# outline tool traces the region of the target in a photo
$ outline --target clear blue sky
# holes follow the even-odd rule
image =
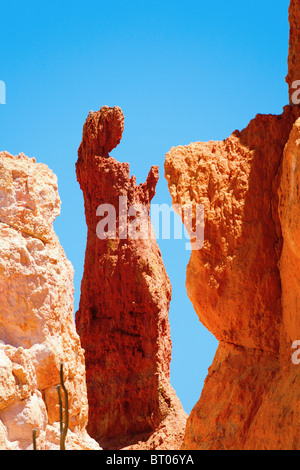
[[[171,203],[163,168],[165,154],[172,146],[188,144],[195,141],[221,140],[237,129],[242,129],[258,113],[281,113],[282,107],[289,102],[286,83],[288,43],[288,0],[253,0],[247,3],[241,0],[191,1],[95,1],[45,2],[29,1],[1,2],[0,79],[6,82],[7,105],[0,105],[0,149],[15,154],[22,152],[48,165],[57,174],[62,205],[61,215],[55,223],[55,229],[65,250],[75,269],[75,311],[78,305],[85,250],[86,234],[82,195],[75,177],[75,164],[84,121],[90,110],[98,110],[102,105],[121,106],[125,116],[125,129],[122,142],[111,154],[119,160],[128,162],[139,183],[144,181],[152,164],[160,165],[160,178],[154,203]],[[184,250],[185,241],[159,241],[166,268],[173,286],[173,298],[170,310],[173,351],[171,373],[172,383],[188,414],[199,398],[207,370],[213,358],[218,343],[200,323],[186,294],[185,273],[190,254]]]

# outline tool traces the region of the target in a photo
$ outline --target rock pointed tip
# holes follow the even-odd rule
[[[124,116],[121,108],[117,106],[113,107],[106,106],[102,106],[99,111],[94,112],[90,111],[85,122],[83,130],[83,140],[85,143],[85,149],[90,153],[108,158],[110,152],[121,142],[124,126]]]

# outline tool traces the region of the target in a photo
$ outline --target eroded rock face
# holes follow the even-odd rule
[[[208,375],[200,401],[194,408],[188,420],[184,449],[222,449],[245,448],[250,444],[262,448],[275,445],[271,433],[260,441],[256,439],[250,440],[254,428],[257,437],[257,425],[252,423],[265,400],[270,404],[267,397],[271,387],[282,379],[281,360],[289,367],[291,360],[291,349],[284,347],[281,296],[281,275],[278,267],[283,243],[279,217],[278,196],[283,152],[297,113],[295,108],[286,107],[281,116],[257,116],[242,133],[236,132],[223,142],[196,143],[186,147],[173,148],[166,156],[165,172],[173,202],[182,205],[193,202],[203,204],[205,209],[205,239],[203,249],[193,251],[187,270],[187,291],[201,322],[211,331],[220,342],[217,353]],[[294,431],[291,435],[290,446],[295,436]],[[283,357],[279,360],[282,351]]]
[[[188,419],[183,449],[300,449],[299,415],[300,381],[300,367],[292,362],[292,343],[300,338],[299,307],[300,280],[299,275],[299,185],[298,162],[300,130],[298,106],[286,106],[281,116],[259,115],[241,132],[236,131],[227,139],[221,142],[196,143],[185,147],[172,148],[166,156],[165,173],[174,204],[203,203],[205,212],[205,239],[203,248],[192,252],[187,271],[186,285],[188,294],[201,321],[219,340],[219,346],[199,400]],[[299,3],[292,0],[290,10],[291,27],[290,66],[288,80],[291,95],[291,81],[297,75],[299,54]]]
[[[60,212],[60,200],[58,194],[56,177],[46,165],[40,164],[22,154],[13,156],[6,152],[0,152],[0,279],[1,304],[0,317],[0,449],[32,449],[32,430],[37,429],[37,446],[40,450],[59,449],[59,407],[56,387],[60,382],[59,374],[60,362],[64,362],[64,375],[70,402],[70,423],[66,449],[99,449],[99,445],[88,436],[86,430],[88,407],[86,390],[84,357],[73,319],[73,267],[66,257],[52,226],[54,219]]]
[[[187,271],[187,288],[188,294],[202,322],[214,334],[218,340],[277,353],[279,349],[279,331],[281,320],[281,298],[280,275],[278,265],[282,242],[278,213],[278,199],[279,169],[285,144],[295,118],[291,108],[286,108],[282,116],[257,116],[241,134],[237,131],[223,142],[196,143],[186,147],[173,148],[166,156],[165,171],[173,201],[181,206],[190,203],[204,204],[205,214],[205,239],[203,249],[192,251]]]
[[[158,177],[158,167],[152,167],[145,183],[136,186],[135,176],[130,176],[128,163],[120,163],[108,154],[120,142],[124,125],[124,117],[120,108],[103,107],[99,112],[90,113],[84,125],[82,142],[79,149],[76,167],[77,177],[84,196],[85,213],[88,230],[86,252],[79,310],[76,315],[76,325],[85,353],[89,407],[89,417],[88,432],[105,448],[135,448],[139,449],[162,448],[179,448],[182,442],[186,419],[186,415],[170,384],[171,345],[168,312],[171,295],[171,287],[151,225],[149,215],[150,203],[154,195]],[[96,209],[103,204],[114,208],[116,216],[115,233],[113,237],[101,239],[99,224],[106,214]],[[130,231],[137,221],[136,216],[141,210],[145,213],[146,229],[151,236],[144,239]]]
[[[282,294],[283,322],[287,336],[290,341],[300,338],[300,318],[299,313],[300,289],[299,291],[300,279],[299,267],[300,259],[300,160],[300,120],[298,119],[295,123],[290,134],[284,153],[282,165],[282,175],[280,187],[280,199],[279,212],[284,242],[280,262],[280,267],[282,283]]]

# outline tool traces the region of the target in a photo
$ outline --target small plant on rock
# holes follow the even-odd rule
[[[60,413],[59,412],[60,420],[60,450],[65,450],[65,443],[68,430],[69,420],[69,407],[68,392],[64,382],[63,371],[63,361],[60,364],[60,384],[56,386],[58,393],[58,397]],[[36,437],[37,430],[33,429],[32,433],[33,437],[33,450],[37,450]],[[64,407],[63,404],[62,395],[61,390],[63,390],[64,394]],[[65,417],[63,417],[63,411],[65,411]]]

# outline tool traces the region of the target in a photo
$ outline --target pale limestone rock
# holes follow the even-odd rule
[[[32,449],[32,430],[37,428],[37,445],[39,449],[59,449],[59,412],[57,386],[60,382],[59,375],[60,362],[64,362],[64,376],[69,395],[70,422],[66,445],[67,449],[99,449],[98,445],[86,433],[88,410],[85,377],[84,353],[75,329],[73,314],[73,267],[66,257],[53,228],[53,221],[60,212],[60,201],[57,189],[57,178],[45,164],[39,164],[22,154],[17,158],[3,151],[0,155],[0,288],[1,298],[0,321],[0,449]]]

